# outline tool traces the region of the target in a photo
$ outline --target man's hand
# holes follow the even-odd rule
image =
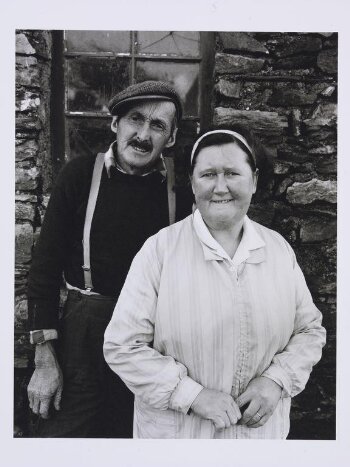
[[[231,395],[216,390],[212,390],[204,388],[200,392],[190,407],[194,413],[205,419],[211,420],[214,424],[216,430],[221,430],[237,423],[237,422],[241,416],[240,410]]]
[[[240,425],[245,425],[251,428],[256,428],[264,425],[273,413],[282,394],[282,388],[272,380],[266,377],[258,377],[251,380],[246,389],[236,400],[236,402],[240,408],[248,404],[249,404],[245,411],[243,412],[241,420],[239,422]]]
[[[63,386],[63,381],[61,369],[60,369],[52,343],[50,341],[36,346],[35,357],[35,364],[36,368],[29,383],[27,391],[28,391],[29,405],[33,412],[43,418],[49,418],[49,410],[52,400],[56,410],[60,410],[60,404]]]

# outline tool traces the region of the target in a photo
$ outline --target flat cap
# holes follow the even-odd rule
[[[178,121],[180,120],[182,115],[182,107],[180,98],[176,91],[169,83],[161,81],[145,81],[130,86],[118,93],[109,101],[108,106],[109,110],[112,115],[118,115],[118,109],[128,102],[147,99],[162,100],[169,100],[175,104]]]

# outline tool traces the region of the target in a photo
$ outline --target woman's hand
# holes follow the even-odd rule
[[[216,430],[227,428],[237,423],[241,416],[241,414],[238,406],[231,395],[218,391],[204,388],[200,392],[190,407],[194,413],[205,419],[211,420],[214,424]]]
[[[243,413],[239,424],[248,426],[250,428],[256,428],[264,425],[273,413],[282,394],[282,388],[272,380],[266,377],[258,377],[251,380],[246,389],[236,400],[237,405],[241,408],[247,404],[248,406]]]

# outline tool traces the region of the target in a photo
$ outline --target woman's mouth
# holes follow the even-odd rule
[[[212,200],[211,202],[218,204],[226,204],[230,202],[231,201],[233,201],[233,199],[226,199],[224,200]]]

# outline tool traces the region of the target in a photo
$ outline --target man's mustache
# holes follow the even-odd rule
[[[145,151],[151,151],[153,148],[151,142],[145,140],[141,140],[137,138],[133,138],[133,139],[129,141],[129,145],[135,144]]]

